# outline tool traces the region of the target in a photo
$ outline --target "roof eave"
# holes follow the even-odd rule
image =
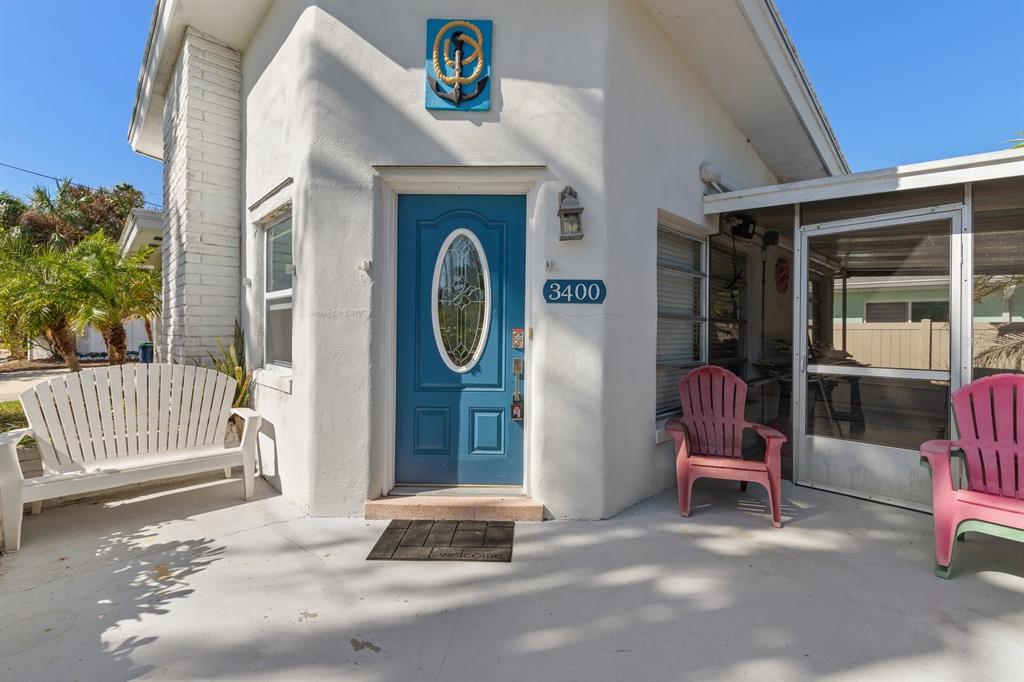
[[[718,194],[709,194],[704,197],[704,213],[708,215],[840,198],[899,191],[1012,177],[1024,176],[1024,149],[1007,150],[940,160],[840,176],[821,178],[740,190]]]
[[[162,232],[162,212],[148,209],[136,208],[131,211],[125,221],[118,242],[119,247],[122,253],[127,255],[150,245],[154,238],[161,236]]]
[[[773,0],[738,0],[739,5],[758,40],[764,53],[817,152],[819,159],[830,175],[843,175],[851,172],[834,131],[817,95],[776,6]]]
[[[168,19],[173,13],[176,0],[157,0],[150,23],[142,61],[138,78],[131,120],[128,132],[128,141],[134,151],[158,159],[162,159],[163,153],[162,144],[155,147],[150,140],[143,140],[143,131],[154,87],[156,74],[166,41]]]
[[[185,29],[189,27],[211,35],[234,49],[243,50],[256,31],[270,4],[270,0],[221,0],[217,4],[198,0],[157,0],[150,26],[138,79],[132,115],[127,138],[134,151],[158,159],[163,157],[162,127],[164,99]]]

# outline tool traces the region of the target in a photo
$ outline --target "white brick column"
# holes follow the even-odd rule
[[[163,310],[160,350],[162,360],[183,361],[206,357],[207,350],[216,352],[216,337],[228,342],[240,313],[241,261],[240,243],[241,161],[241,88],[240,53],[205,34],[188,27],[165,101],[163,128],[164,145]]]

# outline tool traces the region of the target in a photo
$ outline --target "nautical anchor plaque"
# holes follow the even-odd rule
[[[426,74],[425,105],[427,109],[440,110],[485,111],[490,109],[490,75],[492,24],[491,20],[429,19],[427,23],[425,68]]]

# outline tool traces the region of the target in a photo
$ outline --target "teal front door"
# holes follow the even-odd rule
[[[512,408],[517,381],[513,369],[522,369],[523,349],[513,347],[513,330],[524,328],[525,250],[525,196],[458,195],[400,195],[398,205],[397,354],[396,421],[396,482],[407,484],[522,484],[523,423],[513,419]]]

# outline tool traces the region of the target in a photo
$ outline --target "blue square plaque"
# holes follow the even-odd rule
[[[488,20],[462,19],[428,19],[426,29],[425,82],[425,108],[435,110],[484,111],[490,110],[492,21]]]

